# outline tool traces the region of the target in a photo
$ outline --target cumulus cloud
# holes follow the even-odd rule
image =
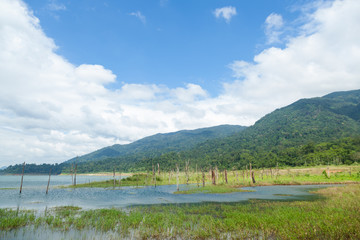
[[[346,0],[348,1],[336,1],[329,6],[322,6],[309,16],[306,23],[300,31],[300,35],[290,38],[284,49],[272,47],[267,49],[254,57],[254,62],[235,61],[229,65],[233,72],[236,81],[225,84],[226,93],[232,96],[241,96],[240,101],[249,103],[256,102],[261,113],[268,112],[274,108],[283,106],[303,97],[316,97],[334,91],[360,89],[360,68],[356,67],[360,65],[360,33],[352,30],[360,28],[360,17],[358,13],[360,9],[360,1]],[[316,26],[316,31],[309,35],[309,31],[303,31],[304,27],[309,30],[309,26]]]
[[[102,147],[118,143],[127,143],[158,132],[165,132],[224,124],[251,125],[263,115],[303,97],[315,97],[334,91],[360,88],[360,33],[354,30],[360,27],[360,2],[355,0],[337,1],[325,6],[321,5],[311,14],[306,15],[307,19],[296,37],[289,37],[285,48],[269,48],[256,55],[253,62],[235,61],[229,64],[233,72],[233,78],[224,83],[222,91],[218,96],[211,97],[202,86],[190,83],[182,87],[172,88],[161,85],[124,83],[119,89],[109,90],[106,85],[118,80],[112,71],[100,65],[81,64],[77,67],[56,53],[56,45],[53,40],[47,37],[42,30],[39,21],[21,0],[1,0],[0,5],[0,140],[2,147],[0,154],[0,166],[24,162],[61,162],[77,155],[81,155]],[[268,22],[280,27],[280,20],[273,19]],[[316,31],[308,31],[312,26],[316,26]]]
[[[265,23],[265,33],[267,37],[267,40],[268,44],[276,43],[280,42],[280,39],[279,38],[282,32],[281,29],[282,28],[284,24],[283,19],[281,15],[274,13],[272,13],[266,18]]]
[[[135,11],[137,12],[131,12],[129,15],[137,17],[144,25],[146,22],[146,17],[139,11]]]
[[[237,14],[236,9],[236,8],[231,6],[227,6],[227,7],[218,8],[212,13],[214,14],[216,18],[224,18],[227,23],[229,23],[232,17],[236,15]]]

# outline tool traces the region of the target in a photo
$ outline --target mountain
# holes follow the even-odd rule
[[[159,162],[170,167],[184,159],[188,159],[202,167],[215,166],[227,168],[235,167],[240,169],[251,162],[255,167],[273,166],[279,163],[283,165],[323,164],[330,162],[355,162],[354,156],[358,153],[360,130],[360,90],[337,92],[320,97],[300,100],[288,106],[276,110],[260,119],[252,126],[239,133],[220,139],[216,139],[201,143],[192,149],[181,153],[182,159],[175,155],[169,154],[150,160],[154,162]],[[149,160],[144,159],[140,165],[150,167]]]
[[[226,137],[239,132],[243,131],[246,127],[234,125],[222,125],[218,126],[193,130],[184,130],[170,133],[158,134],[141,139],[132,143],[123,145],[117,144],[103,148],[91,153],[75,158],[69,160],[65,163],[72,163],[76,161],[77,163],[102,160],[102,159],[118,157],[130,157],[134,160],[151,157],[155,157],[168,152],[175,152],[184,151],[192,148],[196,145],[202,142],[213,139]]]

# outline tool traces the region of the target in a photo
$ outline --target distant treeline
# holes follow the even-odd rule
[[[263,147],[255,146],[246,149],[232,150],[230,146],[218,144],[216,149],[213,148],[214,141],[202,144],[199,148],[181,152],[170,152],[154,158],[145,158],[140,160],[132,161],[132,156],[126,157],[110,158],[99,161],[88,162],[84,162],[77,164],[77,173],[111,172],[114,168],[118,171],[128,172],[147,171],[152,171],[152,167],[159,165],[163,171],[174,170],[177,163],[182,171],[185,166],[185,161],[190,161],[190,168],[207,169],[215,166],[222,170],[225,169],[244,169],[250,162],[254,168],[272,167],[279,166],[311,166],[331,164],[352,164],[360,161],[360,137],[347,137],[336,141],[324,142],[316,144],[311,142],[307,144],[294,147],[288,147],[276,146],[267,151]],[[25,169],[25,174],[48,174],[51,168],[53,174],[70,173],[71,164],[66,163],[60,164],[43,164],[39,165],[33,164],[26,164]],[[2,174],[21,174],[22,168],[22,164],[18,164],[1,171]],[[212,150],[207,152],[208,148]]]

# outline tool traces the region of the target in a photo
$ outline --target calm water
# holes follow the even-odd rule
[[[324,185],[294,186],[277,186],[255,187],[242,188],[255,191],[253,192],[243,192],[224,194],[199,194],[183,195],[173,194],[176,190],[176,185],[171,185],[152,187],[144,187],[140,188],[132,187],[111,188],[107,189],[99,188],[89,188],[67,189],[58,188],[55,186],[67,185],[71,184],[71,176],[52,176],[50,186],[49,193],[45,195],[48,176],[24,176],[24,180],[22,194],[19,194],[19,189],[21,176],[0,176],[0,208],[8,208],[35,209],[40,210],[51,207],[68,205],[79,206],[86,209],[96,208],[125,207],[137,205],[159,204],[170,203],[188,203],[211,202],[232,202],[245,201],[251,199],[270,199],[274,200],[297,199],[305,199],[310,198],[315,195],[309,193],[308,190],[324,187]],[[77,176],[77,183],[86,183],[86,182],[112,179],[112,176]],[[187,185],[181,185],[180,190],[186,189]],[[280,196],[285,194],[290,196]]]

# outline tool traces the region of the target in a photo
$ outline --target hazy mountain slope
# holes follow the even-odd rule
[[[193,130],[184,130],[172,133],[158,134],[144,138],[129,144],[123,145],[118,144],[100,149],[94,152],[66,161],[69,163],[76,161],[77,163],[91,161],[96,161],[108,158],[130,156],[135,160],[140,158],[155,157],[164,153],[174,151],[184,151],[189,149],[202,142],[213,139],[226,137],[244,130],[247,127],[232,125],[222,125],[218,126]]]

